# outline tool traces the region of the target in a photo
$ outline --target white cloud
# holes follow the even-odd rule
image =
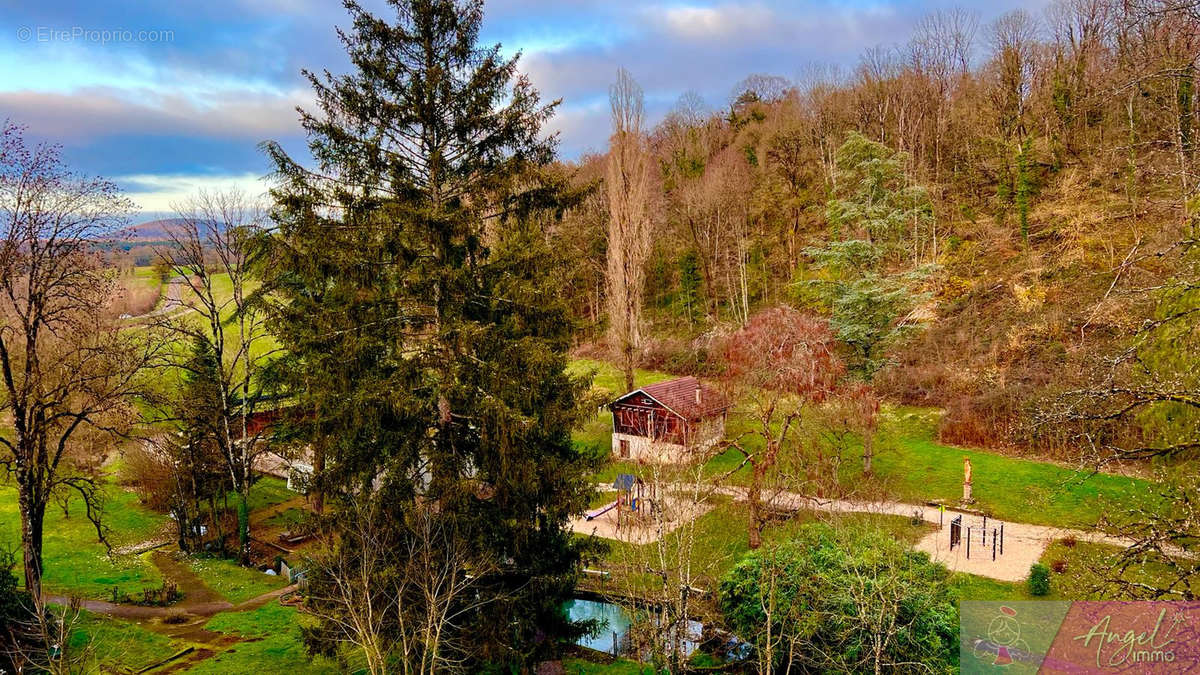
[[[122,176],[114,179],[117,184],[126,188],[125,193],[143,212],[166,213],[174,212],[200,190],[213,191],[239,190],[252,199],[265,198],[268,186],[263,177],[256,174],[248,173],[239,175],[213,176],[191,175],[163,175],[143,174]]]
[[[683,6],[650,10],[653,16],[655,13],[668,33],[684,39],[723,39],[740,37],[744,38],[761,31],[769,29],[777,20],[774,12],[765,6],[758,4],[748,5],[727,5],[715,7],[705,7]]]

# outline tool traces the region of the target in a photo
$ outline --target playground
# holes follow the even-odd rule
[[[684,496],[682,489],[657,487],[632,474],[618,474],[612,485],[604,485],[600,489],[613,495],[612,500],[579,516],[570,522],[569,527],[574,533],[595,536],[635,544],[652,543],[681,526],[707,513],[713,507],[709,502]]]

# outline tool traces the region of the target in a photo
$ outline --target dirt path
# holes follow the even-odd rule
[[[925,536],[913,548],[927,552],[950,569],[1005,581],[1022,581],[1028,577],[1030,566],[1039,560],[1049,544],[1056,540],[1071,538],[1081,542],[1105,544],[1125,548],[1135,543],[1132,539],[1114,536],[1097,531],[1047,526],[988,518],[947,507],[944,514],[935,506],[898,502],[860,502],[848,500],[813,498],[795,493],[781,493],[772,505],[792,510],[807,509],[838,513],[871,513],[921,519],[926,522],[941,525],[940,529]],[[950,521],[962,516],[962,544],[951,549],[949,545]],[[745,499],[745,488],[725,487],[717,491],[740,499]],[[1192,554],[1179,548],[1165,550],[1166,554],[1186,557]],[[970,548],[965,544],[970,534]]]
[[[165,579],[175,583],[184,594],[183,600],[167,607],[145,606],[94,600],[83,600],[80,605],[86,610],[124,619],[141,620],[188,615],[207,618],[222,612],[252,610],[263,606],[272,600],[298,588],[294,585],[271,591],[235,605],[210,588],[185,564],[166,551],[154,551],[151,555],[151,561],[160,571]],[[44,595],[44,602],[67,604],[70,600],[67,596],[55,595]]]
[[[132,318],[135,319],[156,317],[172,313],[179,309],[185,309],[182,300],[182,293],[185,283],[185,279],[181,276],[176,276],[169,280],[165,285],[167,290],[162,306],[149,312]]]
[[[190,602],[186,599],[168,607],[152,607],[124,604],[117,604],[105,601],[85,600],[81,602],[81,607],[92,612],[101,613],[117,618],[140,620],[166,617],[182,613],[202,617],[210,617],[223,612],[242,612],[260,608],[272,600],[297,589],[298,585],[291,585],[259,595],[236,605],[224,600],[199,602]],[[67,605],[71,600],[66,596],[48,594],[43,596],[43,602]]]

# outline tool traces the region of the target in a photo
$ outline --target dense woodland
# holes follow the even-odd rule
[[[1085,387],[1163,299],[1153,290],[1189,264],[1177,242],[1191,237],[1195,227],[1198,113],[1194,93],[1200,26],[1194,2],[1059,0],[1043,16],[1018,10],[982,26],[970,10],[941,11],[924,18],[906,44],[869,50],[853,70],[813,64],[798,81],[753,74],[736,87],[728,104],[687,94],[646,137],[653,164],[646,199],[653,234],[645,260],[644,321],[639,363],[681,372],[711,373],[722,368],[705,352],[713,337],[744,325],[757,308],[784,302],[831,316],[861,376],[895,401],[946,408],[939,435],[946,441],[1068,456],[1087,444],[1076,429],[1033,425],[1036,407],[1066,390]],[[606,327],[607,156],[599,153],[561,167],[576,185],[594,190],[553,235],[574,261],[570,290],[575,313],[590,330],[579,342],[601,341]]]

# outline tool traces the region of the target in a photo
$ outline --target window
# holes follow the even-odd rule
[[[629,458],[630,454],[630,442],[627,440],[619,440],[619,453],[621,458]]]

